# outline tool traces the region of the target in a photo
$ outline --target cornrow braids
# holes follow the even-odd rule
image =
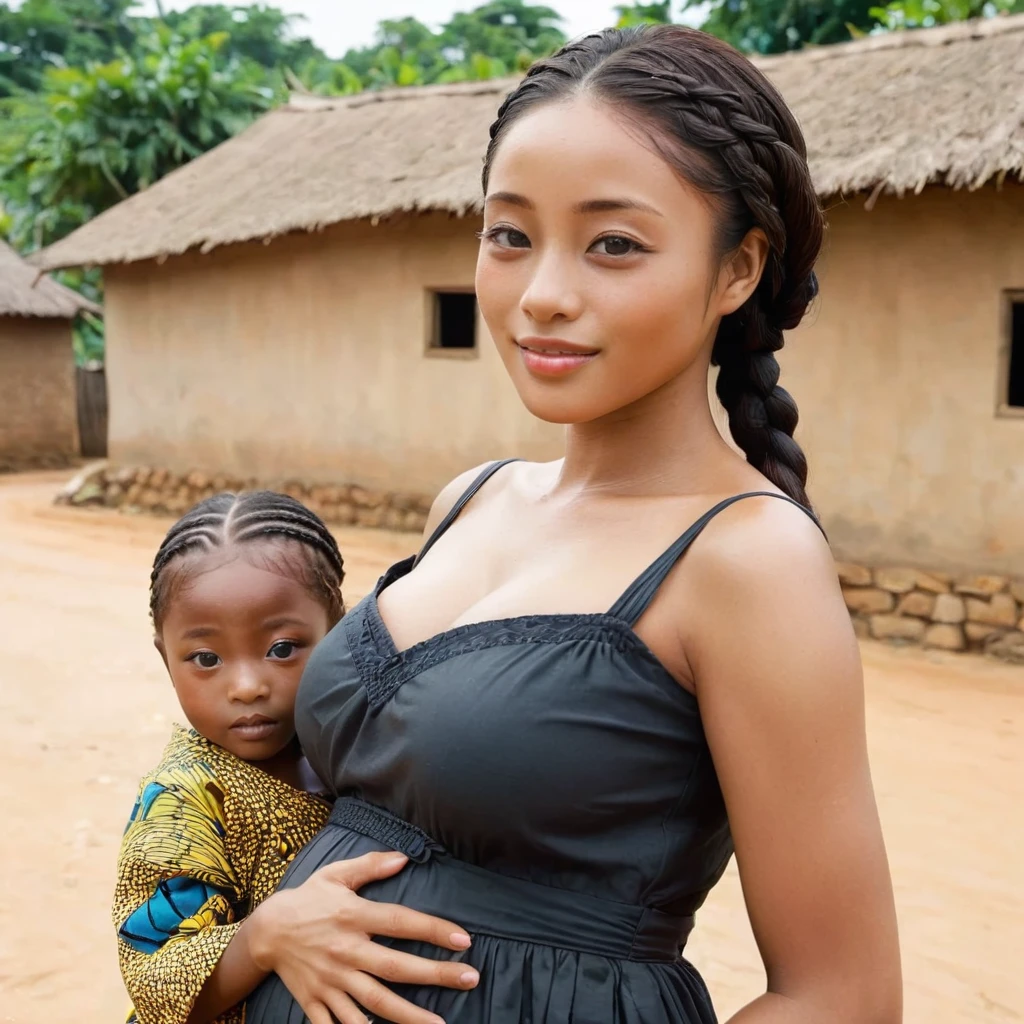
[[[779,369],[775,354],[784,344],[783,332],[796,327],[819,290],[813,268],[823,241],[824,220],[807,165],[805,143],[797,122],[774,87],[749,61],[728,45],[704,33],[681,26],[660,25],[609,31],[579,39],[549,58],[533,65],[520,85],[504,100],[492,125],[483,172],[484,192],[497,148],[514,123],[534,107],[585,92],[624,111],[645,130],[658,151],[688,182],[716,202],[719,258],[735,250],[753,227],[763,230],[770,248],[760,283],[743,307],[722,319],[712,352],[712,363],[720,368],[716,391],[727,412],[731,433],[750,463],[787,494],[808,507],[806,458],[793,436],[799,417],[794,399],[778,385]]]
[[[333,625],[344,613],[341,591],[344,574],[343,560],[336,542],[324,522],[302,503],[286,495],[265,490],[240,494],[222,493],[200,502],[171,527],[156,555],[150,578],[150,610],[154,626],[159,629],[174,581],[173,564],[187,554],[276,538],[296,541],[304,549],[306,578],[302,581],[323,604]]]

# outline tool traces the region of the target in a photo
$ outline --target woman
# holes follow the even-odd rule
[[[568,425],[565,460],[550,465],[498,464],[458,479],[438,497],[420,557],[398,564],[312,655],[299,696],[296,721],[307,756],[340,797],[328,828],[298,858],[285,888],[253,915],[249,943],[257,966],[277,972],[249,1002],[247,1024],[285,1024],[330,1022],[386,1021],[509,1024],[703,1024],[716,1020],[704,983],[680,955],[695,913],[735,850],[768,990],[733,1019],[740,1024],[893,1024],[901,1018],[899,958],[891,888],[867,763],[859,654],[826,543],[807,505],[805,458],[792,436],[798,416],[773,356],[814,297],[823,224],[797,123],[762,74],[729,47],[696,31],[668,26],[587,37],[537,65],[498,111],[484,168],[485,212],[476,288],[482,313],[521,398],[535,416]],[[706,396],[709,363],[719,366],[718,391],[743,458],[720,438]]]

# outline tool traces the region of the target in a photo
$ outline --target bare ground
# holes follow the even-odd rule
[[[74,1021],[90,1024],[123,1020],[127,1002],[118,975],[108,909],[118,843],[139,777],[157,758],[178,710],[149,636],[146,593],[148,565],[168,523],[156,520],[55,508],[50,502],[64,474],[0,476],[0,735],[4,760],[0,786],[0,940],[0,1022]],[[871,755],[899,904],[906,985],[906,1021],[916,1024],[1024,1021],[1024,671],[972,658],[864,645]],[[735,870],[731,869],[702,912],[688,953],[706,976],[722,1020],[763,989],[763,974],[744,911]],[[366,592],[385,566],[408,552],[412,538],[349,529],[338,534],[349,568],[349,600]]]

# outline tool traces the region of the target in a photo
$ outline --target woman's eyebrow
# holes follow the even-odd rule
[[[650,213],[660,217],[662,213],[654,207],[638,200],[623,198],[599,198],[580,202],[573,207],[575,213],[585,214],[603,212],[612,212],[628,210]]]
[[[638,200],[623,198],[596,198],[579,202],[573,208],[573,212],[582,215],[603,212],[613,212],[629,210],[649,213],[658,216],[664,216],[656,208]],[[485,198],[487,203],[502,203],[530,210],[535,209],[534,203],[526,197],[515,193],[502,191],[490,194]]]

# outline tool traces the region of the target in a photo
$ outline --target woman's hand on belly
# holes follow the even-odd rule
[[[313,1024],[332,1024],[332,1015],[342,1024],[365,1024],[367,1018],[358,1006],[397,1024],[438,1024],[442,1019],[396,995],[380,979],[393,983],[438,986],[464,990],[474,988],[480,979],[473,969],[463,964],[420,957],[390,949],[372,940],[376,936],[422,941],[456,952],[470,947],[470,938],[458,925],[393,904],[378,903],[358,897],[357,891],[368,883],[396,875],[406,864],[406,858],[399,854],[373,853],[324,866],[298,887],[279,891],[258,907],[250,918],[249,944],[252,959],[263,971],[277,973]]]

